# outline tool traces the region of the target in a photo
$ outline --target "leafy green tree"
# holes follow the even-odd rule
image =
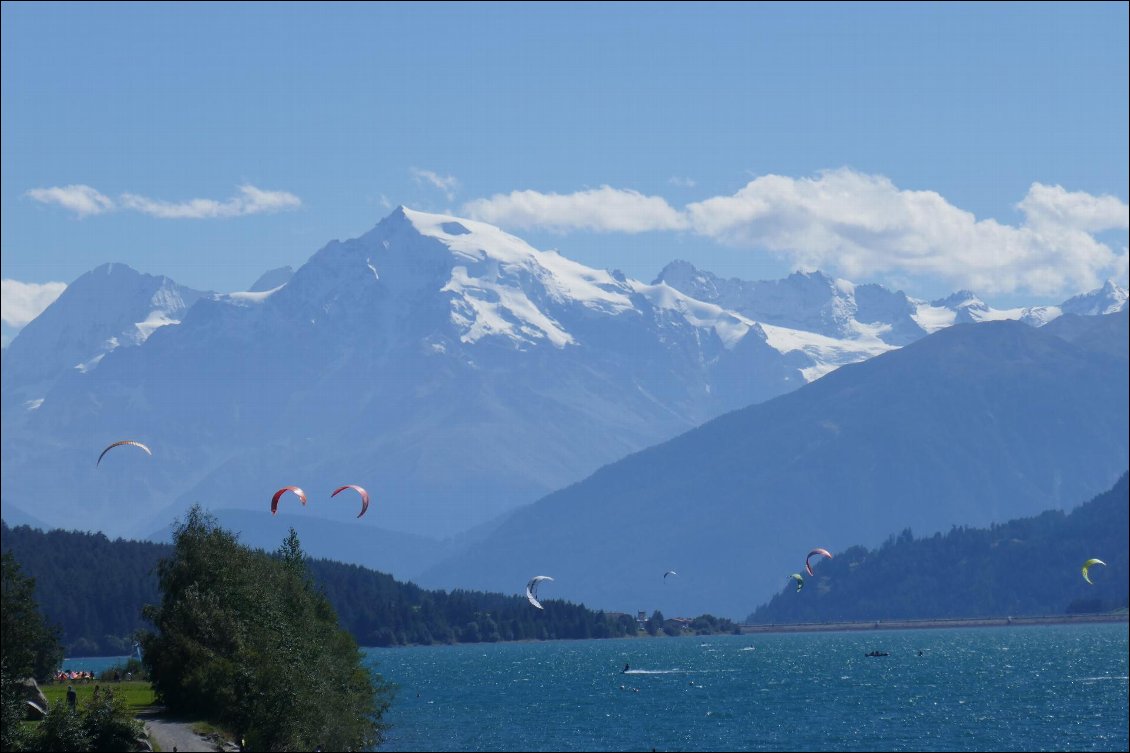
[[[126,751],[135,749],[139,738],[143,737],[144,731],[142,724],[133,716],[124,700],[115,695],[109,690],[94,697],[84,705],[82,716],[82,729],[89,741],[88,751]],[[44,750],[54,750],[54,748],[44,748]]]
[[[196,505],[175,529],[173,554],[158,567],[162,604],[145,608],[157,631],[143,635],[144,658],[157,694],[172,711],[205,717],[234,730],[253,748],[272,750],[303,749],[349,750],[372,749],[382,741],[386,726],[380,720],[391,702],[392,688],[365,666],[355,640],[339,625],[334,609],[308,578],[305,557],[293,530],[274,557],[246,548]]]
[[[47,714],[32,736],[30,750],[43,751],[55,751],[62,753],[92,750],[91,741],[80,714],[76,710],[69,708],[62,700],[50,705]],[[133,749],[130,747],[123,750]]]
[[[5,668],[0,671],[0,734],[0,750],[7,751],[20,751],[26,749],[27,742],[20,723],[24,717],[24,706],[19,689],[14,678],[10,676]]]
[[[645,628],[648,634],[652,636],[656,635],[662,627],[665,618],[660,610],[655,610],[648,621],[646,623]]]
[[[20,750],[33,744],[22,731],[20,724],[24,711],[22,679],[30,676],[39,679],[47,679],[61,663],[63,652],[56,630],[47,624],[40,612],[35,597],[35,580],[22,573],[18,562],[12,552],[3,552],[0,570],[0,620],[2,627],[0,634],[0,715],[2,723],[0,734],[0,746],[4,750]]]
[[[2,583],[0,587],[0,613],[2,621],[2,660],[6,674],[16,679],[30,675],[38,680],[48,679],[61,664],[63,652],[56,630],[47,624],[40,612],[35,597],[35,580],[22,573],[19,564],[11,552],[4,552],[2,559]]]

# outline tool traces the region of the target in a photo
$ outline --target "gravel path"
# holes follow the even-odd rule
[[[223,750],[213,742],[193,732],[193,722],[175,721],[160,717],[162,709],[154,708],[141,711],[136,716],[145,724],[147,732],[163,753],[171,753],[175,750],[179,753],[194,751],[199,752],[210,752]]]

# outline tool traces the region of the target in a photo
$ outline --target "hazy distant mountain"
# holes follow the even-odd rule
[[[932,537],[915,537],[909,533],[893,536],[875,551],[857,545],[834,553],[832,560],[821,559],[801,592],[790,586],[755,611],[746,621],[752,623],[778,623],[1034,615],[1110,611],[1128,606],[1128,552],[1130,545],[1127,475],[1123,475],[1113,488],[1066,514],[1058,510],[1009,521],[989,528],[960,528]],[[1081,577],[1081,564],[1094,556],[1106,564],[1094,567],[1090,585]]]
[[[111,350],[140,346],[158,328],[178,323],[185,313],[204,293],[177,284],[167,277],[142,274],[124,264],[102,264],[71,283],[51,306],[24,327],[11,342],[3,361],[3,408],[5,428],[9,420],[18,421],[42,399],[59,378],[74,371],[85,372],[93,369]]]
[[[267,292],[287,283],[292,278],[294,271],[289,265],[270,270],[261,275],[252,286],[248,288],[248,292]]]
[[[734,278],[723,279],[681,260],[667,264],[654,282],[667,284],[697,299],[717,304],[758,322],[838,339],[874,338],[892,345],[902,345],[920,338],[933,330],[916,322],[918,305],[901,292],[890,291],[878,285],[856,285],[848,281],[829,277],[819,272],[793,274],[784,280],[764,281],[747,281]]]
[[[774,282],[725,285],[683,263],[669,266],[654,285],[584,266],[553,252],[542,252],[488,224],[400,208],[360,238],[328,244],[297,270],[271,269],[245,292],[205,294],[113,264],[84,275],[18,335],[4,355],[2,489],[5,508],[57,525],[148,536],[197,500],[213,509],[265,510],[272,491],[288,483],[305,487],[311,504],[295,513],[327,521],[310,553],[335,557],[334,540],[352,541],[358,528],[391,531],[411,532],[402,543],[420,554],[447,552],[436,540],[483,525],[626,455],[676,435],[720,414],[785,393],[844,365],[887,352],[959,318],[955,310],[923,303],[874,285],[858,285],[812,273]],[[360,522],[349,503],[328,493],[345,482],[368,486],[374,505]],[[102,447],[122,437],[146,441],[155,455],[115,451],[97,470],[93,462]]]
[[[1128,327],[1127,322],[1130,317],[1130,309],[1123,307],[1114,313],[1097,317],[1089,315],[1065,314],[1048,325],[1046,331],[1089,350],[1105,352],[1113,358],[1123,361],[1128,359],[1128,345],[1125,335]]]
[[[1073,504],[1111,486],[1128,466],[1127,315],[1089,318],[1095,337],[1077,336],[1074,343],[1015,321],[953,326],[889,354],[842,368],[787,395],[722,416],[675,439],[632,455],[512,515],[490,538],[427,573],[424,582],[504,589],[531,573],[551,574],[560,593],[594,606],[625,611],[661,609],[666,615],[710,613],[741,617],[778,590],[814,545],[838,551],[855,544],[872,546],[906,527],[923,536],[958,525],[982,526]],[[677,570],[679,578],[662,578],[667,569]]]
[[[1002,320],[1019,320],[1039,327],[1064,314],[1096,315],[1112,313],[1126,309],[1127,292],[1110,280],[1101,288],[1069,299],[1059,306],[1036,306],[1007,309],[994,309],[972,292],[963,290],[932,302],[916,299],[876,284],[857,285],[847,280],[831,278],[819,272],[793,274],[784,280],[766,281],[747,281],[734,278],[723,279],[683,261],[675,261],[665,267],[657,279],[697,299],[717,304],[761,323],[794,329],[840,339],[877,338],[891,345],[904,345],[947,326],[955,324]]]

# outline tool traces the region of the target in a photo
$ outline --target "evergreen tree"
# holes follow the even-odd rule
[[[31,676],[39,680],[49,679],[61,664],[63,652],[56,629],[47,624],[40,612],[35,596],[35,581],[21,572],[20,566],[11,552],[5,552],[2,557],[2,583],[0,587],[0,613],[2,621],[2,661],[5,673],[14,679]]]

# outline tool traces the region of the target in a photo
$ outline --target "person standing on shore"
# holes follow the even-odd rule
[[[77,694],[74,689],[73,685],[69,685],[66,696],[66,701],[69,708],[72,711],[76,710],[77,702]]]

